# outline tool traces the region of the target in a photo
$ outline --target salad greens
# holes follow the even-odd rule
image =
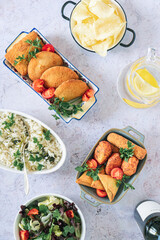
[[[20,213],[22,217],[19,224],[19,232],[21,240],[23,240],[23,235],[28,236],[27,240],[32,240],[30,239],[37,240],[79,240],[81,236],[81,220],[76,207],[75,208],[75,204],[59,198],[51,196],[46,197],[44,201],[35,201],[28,206],[21,206],[21,210]],[[68,214],[68,212],[73,214]]]

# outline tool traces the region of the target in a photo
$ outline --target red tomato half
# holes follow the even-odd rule
[[[90,98],[94,96],[94,90],[93,89],[89,89],[84,93],[86,94],[88,98]]]
[[[42,93],[42,97],[46,99],[49,99],[53,97],[54,96],[55,88],[51,87],[52,88],[49,88],[43,91]]]
[[[19,232],[20,238],[22,240],[28,240],[29,236],[29,232],[26,230],[22,230]]]
[[[82,97],[82,101],[85,102],[87,102],[89,99],[89,97],[84,93]]]
[[[34,215],[38,215],[39,211],[35,208],[34,208],[30,210],[27,215],[30,216]]]
[[[67,212],[66,210],[66,214],[68,218],[74,218],[74,214],[72,210],[68,210]]]
[[[99,197],[103,197],[102,198],[107,196],[107,195],[106,191],[98,189],[96,189],[96,192]]]
[[[33,89],[37,92],[41,93],[42,92],[45,90],[44,85],[44,80],[40,79],[38,79],[34,81],[32,85]]]
[[[42,51],[55,52],[55,51],[54,47],[50,44],[46,44],[42,47]]]
[[[86,162],[89,168],[94,169],[96,169],[98,165],[97,161],[94,159],[90,159],[92,160],[89,160]]]
[[[112,177],[118,180],[122,180],[124,172],[123,174],[123,172],[121,168],[115,168],[113,169],[112,169],[111,173],[111,177]]]

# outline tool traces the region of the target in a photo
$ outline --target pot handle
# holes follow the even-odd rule
[[[70,21],[70,18],[66,16],[65,17],[64,11],[65,7],[69,4],[72,3],[70,4],[76,5],[76,3],[72,1],[68,1],[64,3],[61,10],[62,17],[66,20]]]
[[[135,129],[130,126],[128,126],[122,130],[125,130],[123,131],[129,132],[127,133],[134,132],[137,136],[138,134],[138,140],[142,143],[144,143],[145,136]]]
[[[81,194],[80,197],[84,200],[88,202],[88,203],[94,207],[97,207],[102,204],[96,201],[92,201],[87,198],[85,193],[82,191],[81,190]]]
[[[125,47],[129,47],[134,43],[136,36],[136,34],[134,30],[130,28],[125,29],[127,30],[133,34],[133,36],[131,42],[128,44],[120,43],[120,46]]]

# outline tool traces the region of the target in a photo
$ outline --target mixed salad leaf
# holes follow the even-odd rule
[[[81,220],[76,207],[74,203],[71,203],[62,199],[51,196],[42,201],[35,201],[28,206],[21,206],[21,210],[20,213],[22,217],[19,226],[20,232],[19,230],[21,240],[29,240],[33,239],[38,240],[79,240],[81,236]]]

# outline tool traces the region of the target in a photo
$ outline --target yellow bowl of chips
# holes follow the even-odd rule
[[[91,52],[95,52],[102,56],[106,56],[108,51],[115,47],[119,44],[124,47],[129,47],[134,43],[135,39],[135,33],[133,29],[127,28],[127,18],[124,10],[118,2],[114,0],[82,0],[77,3],[71,1],[67,1],[62,7],[62,17],[70,22],[70,29],[72,36],[77,43],[79,45],[86,50]],[[121,43],[127,30],[133,34],[131,42],[128,44]],[[70,18],[67,17],[64,13],[65,8],[69,3],[74,5]]]

